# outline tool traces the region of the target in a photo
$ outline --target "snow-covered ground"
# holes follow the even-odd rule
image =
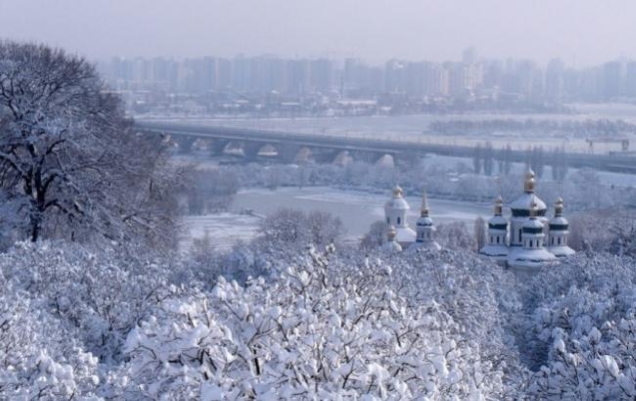
[[[192,248],[193,239],[199,239],[204,237],[207,232],[214,249],[227,250],[239,241],[248,241],[254,237],[258,226],[259,218],[255,216],[235,213],[221,213],[217,214],[198,216],[187,216],[182,219],[182,231],[179,246],[182,251],[187,251]]]

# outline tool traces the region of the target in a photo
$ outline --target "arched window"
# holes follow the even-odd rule
[[[498,239],[496,241],[498,245],[500,242],[500,237],[499,236],[495,237]]]
[[[397,217],[397,225],[400,225],[401,223],[401,218],[399,217]]]

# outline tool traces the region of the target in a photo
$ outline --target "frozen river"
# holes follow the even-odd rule
[[[298,209],[307,212],[317,210],[329,213],[341,219],[346,230],[345,236],[349,240],[357,240],[368,231],[371,224],[384,218],[383,206],[390,196],[390,190],[378,194],[351,190],[342,190],[326,187],[308,187],[302,188],[283,188],[275,190],[261,189],[252,189],[240,191],[236,196],[229,213],[214,215],[188,217],[184,219],[185,230],[181,248],[188,249],[192,238],[201,238],[206,230],[218,249],[228,249],[239,240],[248,240],[254,237],[260,218],[252,216],[240,215],[240,211],[251,210],[257,216],[266,216],[283,207]],[[464,221],[470,228],[477,216],[488,217],[492,213],[490,205],[428,198],[432,217],[436,224]],[[421,194],[407,194],[406,198],[412,208],[408,215],[409,223],[412,227],[420,214]]]
[[[352,190],[339,190],[326,187],[311,187],[302,189],[294,188],[284,188],[273,191],[262,189],[247,190],[239,192],[233,204],[233,210],[252,209],[256,214],[267,215],[283,207],[290,207],[308,212],[314,210],[318,210],[329,213],[340,218],[347,229],[347,236],[359,237],[368,231],[370,225],[376,221],[384,219],[384,205],[391,195],[391,191],[381,194],[377,194]],[[445,223],[457,221],[472,223],[476,217],[488,215],[491,211],[489,206],[463,202],[434,199],[429,197],[429,205],[432,216],[437,223]],[[406,198],[411,207],[408,217],[412,227],[420,214],[421,195],[415,194],[407,194]]]

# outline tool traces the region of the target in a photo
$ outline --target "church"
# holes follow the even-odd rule
[[[503,217],[503,200],[500,195],[495,201],[494,214],[488,221],[487,236],[487,243],[479,252],[484,255],[492,257],[501,263],[518,270],[534,270],[544,265],[555,263],[560,258],[566,257],[576,252],[568,246],[569,225],[567,219],[563,215],[564,203],[560,197],[556,200],[552,219],[547,217],[548,207],[535,193],[535,173],[529,168],[525,176],[523,194],[509,204],[510,212],[510,218]]]
[[[494,208],[494,215],[488,220],[486,245],[479,249],[479,253],[492,258],[504,265],[517,270],[533,271],[542,266],[556,263],[561,258],[569,256],[576,252],[568,246],[569,225],[567,219],[563,216],[564,202],[560,197],[555,202],[553,217],[548,219],[548,207],[535,193],[535,173],[529,168],[525,175],[523,193],[509,204],[510,216],[504,217],[504,202],[501,196],[496,197]],[[386,241],[381,248],[387,252],[413,251],[419,249],[437,250],[442,249],[433,236],[436,230],[431,217],[425,191],[422,197],[421,212],[413,230],[408,224],[407,217],[410,208],[400,187],[396,186],[391,197],[384,206],[386,224],[388,228]]]
[[[414,251],[418,249],[438,250],[442,248],[434,239],[435,227],[433,221],[429,215],[428,201],[425,192],[423,192],[420,216],[416,222],[416,231],[409,227],[407,219],[407,214],[411,207],[404,198],[402,189],[398,186],[394,188],[392,198],[387,201],[384,208],[385,214],[386,224],[388,228],[387,237],[387,242],[381,247],[388,252],[399,252],[403,250]]]

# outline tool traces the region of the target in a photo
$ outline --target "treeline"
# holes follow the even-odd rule
[[[494,149],[490,142],[486,142],[483,146],[480,142],[475,146],[472,159],[474,173],[489,176],[496,174],[503,175],[509,175],[514,161],[513,156],[513,152],[510,145],[500,149]],[[546,165],[550,167],[551,175],[552,180],[562,182],[567,175],[568,168],[567,156],[564,147],[559,147],[547,152],[540,146],[528,147],[524,154],[524,162],[527,167],[531,167],[539,178],[543,178]]]
[[[398,182],[408,195],[419,195],[423,189],[436,198],[477,202],[490,202],[498,194],[516,194],[523,190],[523,178],[519,164],[511,165],[510,175],[474,175],[470,166],[461,162],[455,165],[443,166],[434,157],[412,166],[385,167],[357,161],[343,167],[329,164],[283,165],[264,166],[256,164],[220,167],[221,174],[210,174],[205,180],[211,181],[203,185],[213,185],[217,179],[227,179],[235,182],[238,188],[268,188],[273,190],[280,187],[332,186],[332,187],[385,193]],[[544,200],[551,202],[560,196],[568,200],[568,211],[616,207],[631,207],[636,192],[633,188],[613,186],[603,183],[593,170],[583,169],[574,171],[569,170],[567,180],[557,181],[539,178],[538,191]]]
[[[636,124],[630,123],[623,120],[596,119],[576,120],[534,119],[530,118],[523,120],[509,118],[505,119],[465,119],[445,121],[434,121],[429,124],[428,130],[437,133],[452,135],[483,134],[487,135],[497,132],[534,132],[568,134],[570,136],[582,138],[604,136],[612,136],[636,132]]]

